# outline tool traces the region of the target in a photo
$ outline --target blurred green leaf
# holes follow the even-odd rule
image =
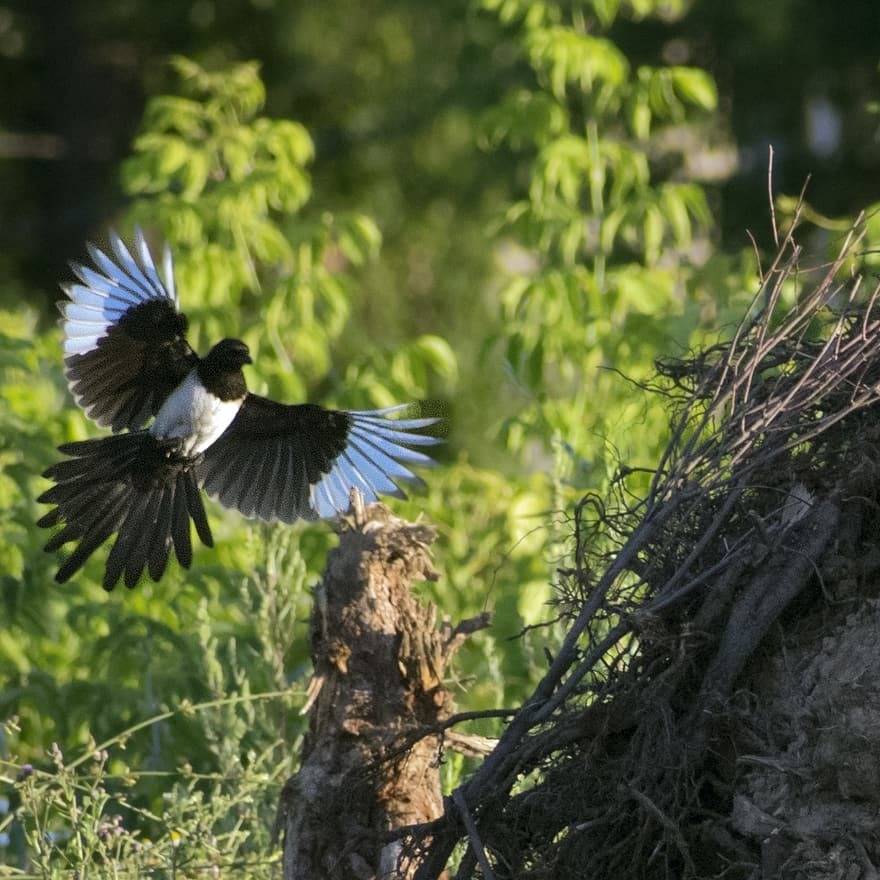
[[[672,80],[676,91],[683,100],[704,110],[709,111],[716,109],[718,102],[718,95],[716,85],[710,74],[699,68],[678,66],[671,69]]]

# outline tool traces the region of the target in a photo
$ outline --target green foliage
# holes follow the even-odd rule
[[[223,601],[190,595],[195,607],[166,609],[146,595],[147,613],[138,611],[146,590],[130,594],[129,604],[106,607],[68,595],[66,663],[88,666],[91,678],[80,681],[74,668],[69,683],[32,670],[19,678],[19,687],[5,689],[2,714],[10,718],[0,740],[0,775],[7,807],[0,819],[0,864],[17,865],[48,877],[65,871],[77,876],[175,876],[183,870],[190,876],[270,876],[277,859],[268,842],[280,787],[292,769],[303,721],[294,711],[303,694],[289,686],[288,670],[306,665],[292,638],[299,616],[307,613],[306,566],[289,529],[266,527],[262,536],[249,542],[261,561],[240,584],[233,615],[222,615]],[[75,639],[99,613],[105,622],[101,638]],[[67,742],[77,757],[67,760],[57,742]],[[28,661],[38,658],[40,645],[30,645]],[[50,742],[47,763],[37,742]],[[141,669],[143,690],[136,687],[136,670]],[[44,660],[60,671],[64,661]]]
[[[154,877],[197,876],[276,877],[279,855],[272,852],[269,839],[273,814],[287,767],[278,745],[216,773],[197,773],[184,758],[175,772],[153,772],[131,768],[126,751],[127,740],[140,729],[158,726],[175,716],[170,710],[145,721],[102,743],[91,742],[74,758],[68,760],[56,742],[49,749],[50,764],[45,769],[0,759],[0,778],[10,793],[0,817],[0,855],[16,877],[96,876],[115,877],[149,876]],[[184,708],[191,717],[247,704],[252,707],[265,697],[278,700],[277,694],[216,700]],[[151,808],[138,796],[140,787],[158,784],[164,791]],[[14,745],[19,731],[11,721],[3,733]],[[228,733],[224,735],[229,745],[241,746]],[[204,730],[223,730],[207,723]]]
[[[704,188],[681,177],[682,158],[661,154],[661,135],[672,126],[700,125],[717,107],[717,93],[710,75],[696,68],[633,66],[604,31],[618,14],[668,17],[673,12],[667,3],[580,4],[568,20],[561,7],[545,7],[542,16],[530,9],[518,22],[522,51],[535,76],[531,89],[518,88],[485,115],[486,144],[513,149],[528,165],[529,182],[526,196],[509,206],[498,231],[516,244],[500,297],[501,319],[494,345],[501,350],[524,405],[505,423],[503,435],[510,450],[521,456],[538,441],[548,456],[552,448],[569,450],[558,462],[576,489],[605,486],[620,459],[650,463],[663,443],[665,418],[659,404],[651,404],[617,374],[639,382],[651,376],[653,358],[677,341],[690,341],[700,319],[695,308],[712,222]],[[485,3],[507,22],[516,21],[512,4]]]
[[[0,339],[0,496],[3,500],[0,506],[0,563],[3,617],[8,621],[16,621],[21,614],[29,626],[53,638],[59,635],[41,613],[41,607],[47,596],[50,565],[41,552],[42,537],[34,527],[39,510],[33,489],[34,473],[42,471],[55,457],[54,447],[73,421],[65,415],[55,422],[46,419],[46,413],[61,411],[63,396],[60,366],[47,367],[56,357],[56,341],[37,335],[38,317],[31,309],[21,309],[16,312],[0,311],[0,321],[4,329]],[[0,628],[0,668],[20,670],[27,667],[26,646],[13,627]],[[63,643],[58,643],[59,652],[63,652]]]
[[[244,64],[222,74],[207,72],[188,59],[174,60],[183,95],[154,97],[146,108],[143,133],[135,140],[134,154],[123,167],[123,181],[130,194],[141,197],[132,213],[133,219],[161,229],[175,250],[177,278],[197,332],[196,345],[227,335],[241,335],[256,353],[268,392],[304,396],[309,382],[324,376],[329,368],[331,346],[341,333],[349,314],[349,279],[343,270],[348,265],[358,266],[376,254],[381,238],[374,222],[360,214],[307,216],[302,210],[312,193],[307,167],[314,154],[312,140],[301,124],[259,116],[266,97],[256,64]],[[295,362],[300,371],[298,388],[289,389],[290,371]]]
[[[647,466],[664,440],[665,414],[615,371],[641,382],[650,375],[653,358],[673,345],[696,343],[729,312],[749,280],[740,261],[704,258],[712,226],[706,191],[686,176],[663,134],[712,122],[717,99],[711,78],[694,68],[635,66],[608,30],[619,17],[671,16],[681,4],[608,0],[562,4],[483,0],[480,15],[421,8],[380,16],[369,39],[315,40],[308,47],[317,70],[339,78],[327,96],[361,140],[337,165],[317,151],[304,125],[265,114],[266,93],[257,65],[248,62],[217,71],[178,57],[176,94],[151,98],[121,179],[133,202],[121,225],[140,223],[155,240],[167,239],[174,250],[178,286],[198,350],[227,334],[243,337],[256,357],[252,389],[281,399],[362,408],[435,397],[451,404],[450,443],[414,500],[394,507],[403,517],[423,513],[439,526],[439,581],[421,588],[454,621],[491,608],[495,626],[464,645],[451,685],[462,709],[517,705],[543,669],[563,624],[531,629],[556,615],[551,579],[565,548],[564,510],[573,494],[606,486],[619,456]],[[200,548],[189,573],[173,566],[161,583],[106,596],[100,588],[102,553],[65,589],[50,582],[56,563],[41,553],[36,498],[46,483],[34,475],[55,459],[54,444],[96,432],[65,400],[58,332],[41,329],[27,310],[5,315],[0,350],[0,554],[7,625],[0,630],[0,717],[14,718],[0,746],[11,808],[0,821],[0,863],[31,864],[45,876],[99,866],[119,874],[269,876],[266,829],[281,780],[291,771],[303,722],[295,713],[310,667],[305,645],[310,593],[333,539],[327,526],[271,527],[245,523],[212,505],[216,548]],[[457,94],[445,45],[417,32],[444,15],[474,39],[455,59],[472,65],[468,92]],[[316,6],[301,13],[298,46],[329,23]],[[410,64],[420,77],[406,100],[398,98],[397,72]],[[397,110],[381,127],[377,94]],[[453,97],[432,104],[435,79]],[[376,130],[393,145],[376,148]]]
[[[452,621],[469,618],[488,608],[493,611],[493,628],[466,643],[452,670],[455,677],[453,694],[462,706],[485,709],[514,705],[522,698],[525,684],[534,679],[544,661],[538,658],[546,633],[524,639],[517,638],[523,626],[541,623],[550,616],[548,604],[552,596],[543,555],[548,496],[541,476],[518,480],[497,471],[472,466],[464,457],[454,464],[432,470],[427,476],[427,492],[418,505],[439,528],[437,563],[441,576],[436,583],[424,584],[423,591]]]
[[[243,876],[269,869],[267,827],[304,722],[290,708],[303,700],[290,685],[310,675],[305,639],[310,585],[324,565],[330,539],[327,527],[260,527],[212,510],[217,547],[200,548],[189,573],[173,566],[160,585],[142,584],[128,595],[106,595],[99,586],[103,552],[90,561],[75,583],[60,589],[51,579],[57,561],[40,552],[47,535],[33,526],[42,511],[34,500],[47,483],[36,475],[57,457],[56,443],[94,435],[95,429],[65,398],[58,331],[37,334],[34,313],[5,314],[0,363],[2,443],[0,447],[5,621],[0,634],[0,717],[14,719],[0,751],[15,808],[2,820],[9,836],[0,840],[0,862],[30,862],[47,876],[60,869],[86,874],[90,865],[108,863],[117,871],[169,876],[180,870],[236,869]],[[308,398],[314,385],[323,382],[322,397],[348,406],[367,406],[423,397],[428,381],[456,382],[457,357],[441,336],[426,335],[385,351],[363,346],[360,359],[332,372],[332,351],[351,315],[352,274],[377,254],[381,237],[373,220],[355,212],[309,214],[311,141],[301,125],[260,116],[265,94],[255,66],[248,64],[215,74],[178,58],[181,95],[159,97],[148,103],[144,126],[122,175],[135,201],[125,226],[138,222],[167,239],[175,250],[177,284],[199,348],[225,335],[243,335],[260,363],[261,390],[292,401]],[[100,755],[67,763],[60,751]],[[37,768],[20,783],[13,783],[25,763]]]

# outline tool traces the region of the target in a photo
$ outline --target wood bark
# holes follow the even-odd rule
[[[309,691],[310,726],[303,745],[301,768],[283,787],[277,829],[284,834],[283,880],[397,880],[413,876],[414,856],[393,830],[434,820],[444,812],[439,775],[442,721],[452,712],[451,696],[443,684],[444,669],[471,626],[436,625],[436,607],[417,600],[412,593],[413,583],[437,578],[428,549],[436,536],[432,526],[397,519],[380,503],[361,508],[342,523],[340,545],[330,553],[322,579],[315,591],[310,631],[314,673]]]

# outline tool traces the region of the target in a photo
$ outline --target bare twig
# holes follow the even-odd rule
[[[552,853],[554,870],[589,876],[636,877],[652,859],[663,859],[667,876],[695,874],[687,821],[706,812],[701,806],[717,701],[733,693],[739,674],[792,599],[816,579],[836,531],[842,496],[851,500],[853,473],[867,453],[856,444],[866,419],[880,438],[880,422],[867,408],[880,400],[880,286],[866,295],[858,278],[844,271],[864,236],[864,226],[854,226],[833,262],[805,270],[793,234],[802,213],[799,203],[791,224],[780,230],[772,201],[773,151],[767,178],[776,255],[762,272],[760,287],[732,339],[690,357],[662,364],[673,413],[671,438],[652,479],[648,498],[631,502],[622,491],[605,501],[588,495],[574,512],[572,568],[559,568],[574,621],[542,680],[512,719],[491,754],[452,798],[474,854],[465,856],[459,877],[478,867],[490,877],[486,846],[501,865],[534,858],[540,848]],[[430,842],[417,876],[421,880],[438,877],[462,832],[462,824],[452,816],[409,831]],[[803,480],[816,500],[798,521],[785,520],[785,502]],[[541,841],[518,844],[510,827],[530,815],[541,815]],[[536,770],[547,781],[514,795],[516,781]],[[880,482],[880,449],[864,468]],[[633,800],[651,821],[631,822]],[[600,818],[589,811],[601,801]]]
[[[774,150],[772,144],[768,147],[768,174],[767,178],[768,198],[771,220],[771,225],[774,243],[777,248],[779,247],[779,239],[775,208],[775,200],[773,192],[773,170]]]
[[[456,806],[466,829],[471,847],[480,865],[485,880],[494,880],[494,874],[475,823],[462,794],[461,789],[454,789],[452,799]]]
[[[659,823],[672,837],[684,862],[686,871],[685,876],[693,876],[695,872],[695,866],[688,847],[681,830],[677,824],[668,816],[646,795],[631,786],[624,786],[625,792]]]

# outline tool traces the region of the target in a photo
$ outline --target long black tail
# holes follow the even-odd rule
[[[152,580],[158,580],[166,568],[172,543],[180,564],[188,568],[193,558],[189,523],[191,518],[203,543],[209,546],[213,543],[201,496],[192,469],[192,461],[175,456],[174,452],[144,430],[62,445],[59,451],[71,457],[50,467],[44,475],[57,483],[39,497],[38,501],[58,505],[37,522],[40,527],[50,527],[63,523],[63,528],[48,541],[44,550],[51,552],[74,540],[78,545],[57,572],[56,580],[63,583],[80,568],[96,549],[115,533],[117,537],[107,559],[103,587],[111,591],[123,574],[126,587],[134,587],[146,566]]]

